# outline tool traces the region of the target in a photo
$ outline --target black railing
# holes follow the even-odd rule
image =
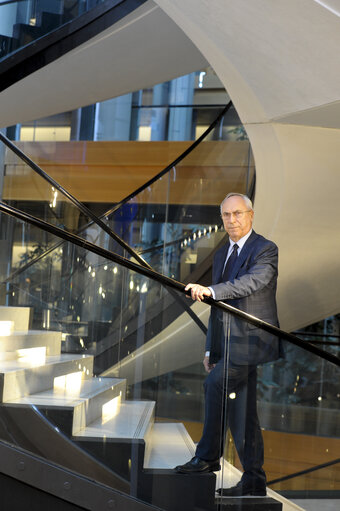
[[[145,190],[167,173],[178,164],[196,148],[207,136],[215,127],[222,119],[224,116],[232,106],[231,100],[224,108],[216,118],[213,122],[201,136],[196,140],[180,155],[172,162],[166,167],[152,178],[145,183],[140,187],[116,204],[101,217],[107,217],[116,211],[134,197]]]
[[[30,0],[4,0],[6,1],[1,1],[0,4],[0,8],[3,5],[13,4],[15,3],[26,2]]]
[[[97,220],[107,219],[109,216],[146,189],[168,172],[184,159],[189,154],[196,148],[198,144],[202,142],[221,120],[231,107],[232,103],[231,100],[224,108],[205,132],[171,163],[147,182],[113,206],[107,211],[98,217],[93,215]],[[49,176],[26,155],[21,151],[6,137],[0,132],[0,140],[11,149],[14,150],[20,159],[22,154],[25,158],[24,160],[34,171],[36,166],[38,173],[44,178]],[[8,282],[12,277],[17,276],[47,255],[60,246],[62,242],[59,242],[48,249],[43,253],[21,267],[5,280],[4,282]],[[93,221],[82,226],[80,230],[78,230],[78,234],[97,222],[93,218]],[[52,185],[56,187],[63,193],[62,188],[56,181],[52,180],[56,184]],[[138,252],[134,252],[133,257],[138,256]],[[252,187],[252,194],[253,196],[254,187]],[[116,240],[118,243],[118,235]]]
[[[152,268],[149,264],[131,247],[121,238],[107,225],[88,208],[81,202],[77,199],[49,175],[4,135],[0,131],[0,140],[8,147],[23,161],[33,170],[52,186],[59,191],[86,216],[90,217],[92,221],[105,231],[106,233],[143,266],[147,268]],[[208,331],[202,322],[192,310],[189,305],[176,295],[173,295],[178,302],[179,300],[185,310],[195,322],[201,330],[205,333]]]
[[[0,202],[0,211],[13,217],[25,222],[83,248],[97,255],[110,260],[128,269],[143,275],[167,287],[185,295],[189,296],[190,292],[185,290],[185,284],[163,275],[154,270],[137,264],[119,255],[102,248],[76,235],[66,231],[26,213],[22,212],[15,208]],[[283,330],[232,306],[215,300],[213,298],[207,297],[204,302],[242,319],[251,324],[299,347],[324,359],[339,367],[340,365],[340,358],[335,356],[307,343],[293,334],[288,333]]]
[[[279,478],[268,481],[267,484],[269,486],[288,480],[312,473],[312,472],[320,470],[337,464],[340,463],[340,458],[338,458],[328,462],[314,466],[304,470],[283,476]]]
[[[223,109],[213,122],[197,140],[171,163],[147,182],[113,206],[107,211],[99,216],[94,215],[84,204],[80,202],[68,192],[45,172],[0,131],[0,140],[16,154],[22,160],[43,178],[62,193],[77,207],[84,213],[90,217],[93,221],[81,227],[78,233],[80,233],[95,223],[101,227],[117,242],[142,264],[147,264],[145,260],[108,227],[102,220],[107,218],[121,207],[146,189],[177,165],[199,145],[215,127],[221,120],[231,107],[232,103],[231,100]],[[59,243],[53,246],[19,269],[13,275],[17,276],[23,271],[48,254],[60,245]],[[8,282],[11,277],[8,277],[5,282]]]
[[[48,182],[61,193],[84,214],[91,218],[92,222],[88,223],[81,228],[78,233],[82,232],[87,228],[95,223],[101,228],[143,266],[152,268],[141,256],[138,252],[133,249],[123,240],[109,227],[102,220],[107,218],[130,200],[150,186],[173,168],[194,150],[208,135],[223,118],[232,106],[231,100],[223,109],[213,122],[198,139],[191,144],[185,151],[166,167],[143,185],[116,204],[109,210],[99,217],[97,216],[88,208],[65,189],[4,135],[0,131],[0,140],[35,172]],[[18,269],[11,275],[5,279],[4,283],[8,283],[12,279],[20,274],[52,252],[63,243],[59,242],[48,249]],[[203,332],[206,334],[207,330],[205,326],[192,310],[189,305],[183,302],[182,306]],[[178,295],[175,300],[179,300]]]
[[[104,0],[85,12],[76,15],[73,19],[67,20],[54,29],[49,31],[45,34],[19,47],[14,49],[0,59],[0,72],[1,76],[0,87],[1,92],[20,80],[50,63],[75,48],[84,43],[90,38],[108,28],[147,1],[145,0]],[[1,5],[5,5],[4,1]]]

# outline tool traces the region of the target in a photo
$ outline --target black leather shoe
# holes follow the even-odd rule
[[[174,470],[179,473],[194,473],[213,472],[218,471],[221,469],[220,465],[219,460],[211,461],[206,461],[196,456],[186,463],[182,465],[176,466]]]
[[[239,481],[238,485],[228,488],[221,488],[216,491],[220,496],[225,497],[231,497],[252,496],[266,496],[266,486],[259,486],[253,485]]]

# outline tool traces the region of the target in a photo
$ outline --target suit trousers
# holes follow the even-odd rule
[[[205,419],[202,437],[196,448],[196,456],[208,461],[216,460],[223,456],[226,431],[229,427],[234,440],[235,446],[244,470],[242,481],[260,486],[265,485],[266,477],[262,468],[264,460],[263,440],[257,413],[256,395],[257,373],[257,366],[237,365],[229,363],[227,368],[224,359],[220,359],[213,370],[209,374],[204,382],[205,396]]]

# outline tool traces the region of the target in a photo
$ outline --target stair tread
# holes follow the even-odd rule
[[[125,401],[120,406],[118,414],[105,422],[100,418],[96,420],[78,433],[75,438],[86,438],[137,439],[144,439],[152,418],[155,402],[153,401]]]
[[[41,406],[55,406],[68,408],[72,408],[87,400],[97,396],[102,392],[123,382],[123,379],[113,378],[94,378],[87,380],[83,380],[79,391],[75,394],[59,391],[61,390],[51,389],[37,393],[11,400],[11,404],[27,404]]]
[[[191,459],[195,453],[195,445],[185,427],[182,423],[155,423],[148,439],[147,455],[144,464],[144,468],[153,469],[172,469],[177,465],[185,463]]]

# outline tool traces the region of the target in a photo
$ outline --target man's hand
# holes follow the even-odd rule
[[[207,356],[205,356],[203,362],[204,367],[206,371],[206,372],[210,373],[213,368],[214,368],[216,364],[210,364],[209,361],[209,357]]]
[[[189,283],[185,288],[185,291],[191,290],[191,298],[200,302],[201,301],[206,297],[211,297],[212,293],[210,289],[206,287],[196,284]]]

